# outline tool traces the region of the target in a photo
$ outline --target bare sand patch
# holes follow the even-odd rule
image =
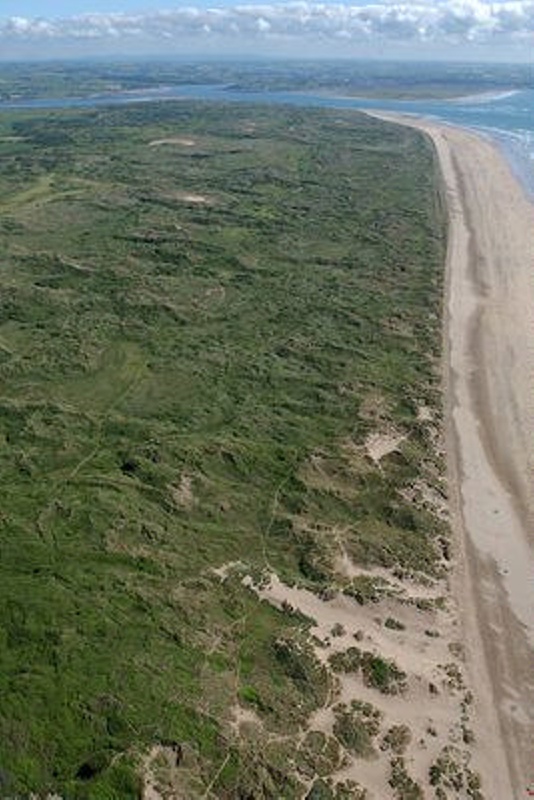
[[[143,778],[143,785],[142,800],[166,800],[169,796],[169,785],[172,784],[172,777],[178,765],[177,751],[174,747],[160,745],[156,745],[152,747],[143,760],[143,766],[142,770]]]
[[[202,194],[182,192],[179,192],[174,195],[175,199],[185,203],[196,204],[209,204],[213,202],[213,200],[210,196]]]
[[[157,147],[171,145],[175,145],[185,147],[192,147],[196,146],[197,142],[196,140],[190,138],[176,137],[172,137],[170,138],[160,139],[151,141],[148,145],[150,147]]]
[[[421,479],[415,481],[410,487],[400,492],[401,496],[409,503],[427,510],[443,521],[449,521],[450,519],[448,500],[444,493],[425,481]]]
[[[253,709],[243,707],[239,705],[235,705],[231,710],[231,718],[230,726],[234,732],[239,735],[246,733],[253,735],[255,731],[261,731],[263,727],[263,723]]]
[[[432,422],[434,419],[434,413],[433,409],[424,405],[422,405],[417,408],[417,417],[418,421],[423,422]]]
[[[386,800],[397,796],[390,785],[392,753],[387,743],[387,733],[394,727],[405,726],[410,732],[403,756],[409,775],[431,796],[430,771],[446,748],[454,748],[462,770],[468,775],[472,746],[464,740],[470,724],[470,711],[466,699],[468,691],[463,672],[462,650],[455,641],[458,634],[457,610],[453,603],[427,603],[420,607],[414,602],[418,597],[435,600],[447,594],[448,588],[445,579],[428,586],[400,580],[388,570],[362,570],[358,574],[381,576],[397,588],[398,595],[362,606],[352,598],[339,593],[328,601],[305,589],[287,586],[273,574],[265,584],[257,585],[245,577],[245,583],[263,599],[281,609],[298,611],[313,621],[311,631],[316,657],[331,671],[331,656],[348,652],[354,647],[395,663],[406,676],[405,689],[392,693],[383,693],[368,685],[358,672],[332,672],[332,689],[325,705],[310,717],[306,730],[332,734],[339,704],[351,704],[355,699],[372,705],[381,714],[381,731],[375,742],[375,758],[363,759],[345,752],[342,766],[332,775],[335,781],[353,780],[369,791],[369,797]]]
[[[368,455],[374,464],[379,464],[382,459],[391,454],[398,451],[401,444],[406,438],[406,436],[395,431],[391,431],[386,433],[373,433],[366,440],[365,445]]]
[[[180,476],[180,480],[169,487],[174,503],[179,507],[185,509],[190,509],[194,507],[197,501],[193,491],[193,478],[190,476],[185,474]]]

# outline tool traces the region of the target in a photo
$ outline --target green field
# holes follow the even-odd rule
[[[441,467],[419,410],[439,410],[440,307],[444,237],[443,214],[432,149],[420,135],[351,113],[185,103],[165,103],[85,111],[3,113],[0,121],[0,798],[57,792],[67,799],[123,800],[139,797],[143,759],[154,745],[177,742],[184,753],[177,782],[183,798],[301,798],[304,790],[295,768],[297,733],[311,711],[324,703],[328,679],[306,642],[306,621],[259,602],[235,573],[223,581],[212,569],[240,561],[244,573],[272,572],[322,592],[336,581],[332,563],[341,546],[355,561],[435,574],[443,531],[435,517],[405,500],[400,491],[422,475],[438,480]],[[407,435],[399,451],[375,466],[362,447],[369,434],[392,429]],[[238,738],[229,722],[236,705],[253,708],[264,722],[264,740]]]

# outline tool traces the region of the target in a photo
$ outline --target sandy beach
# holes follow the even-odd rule
[[[476,694],[476,746],[473,758],[482,777],[486,796],[495,800],[526,797],[526,788],[534,779],[534,557],[532,484],[534,453],[534,208],[497,147],[490,140],[463,130],[395,116],[395,121],[417,127],[430,135],[438,154],[445,187],[449,218],[444,345],[447,442],[453,520],[457,533],[458,563],[455,576],[455,592],[468,656],[467,665]]]

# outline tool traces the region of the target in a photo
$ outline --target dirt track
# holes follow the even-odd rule
[[[492,800],[527,797],[527,785],[534,780],[534,470],[534,209],[499,150],[484,137],[447,126],[396,118],[400,122],[420,128],[432,138],[438,154],[446,190],[449,220],[445,322],[445,374],[447,434],[453,517],[457,526],[459,555],[455,581],[468,656],[468,666],[477,694],[477,766],[483,776],[485,795]]]

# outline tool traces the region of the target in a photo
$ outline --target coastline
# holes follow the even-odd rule
[[[467,103],[471,104],[478,103],[487,103],[487,102],[504,100],[514,96],[520,93],[521,89],[506,89],[508,90],[494,91],[483,91],[457,97],[450,98],[450,102],[460,103]]]
[[[478,742],[474,755],[485,786],[494,798],[522,797],[534,776],[534,688],[531,665],[534,654],[534,554],[532,548],[533,511],[530,484],[534,460],[534,254],[533,205],[499,147],[485,137],[456,127],[397,115],[379,114],[382,119],[418,128],[431,138],[438,156],[447,197],[449,220],[444,331],[446,431],[453,526],[457,541],[457,566],[453,582],[476,699]]]

